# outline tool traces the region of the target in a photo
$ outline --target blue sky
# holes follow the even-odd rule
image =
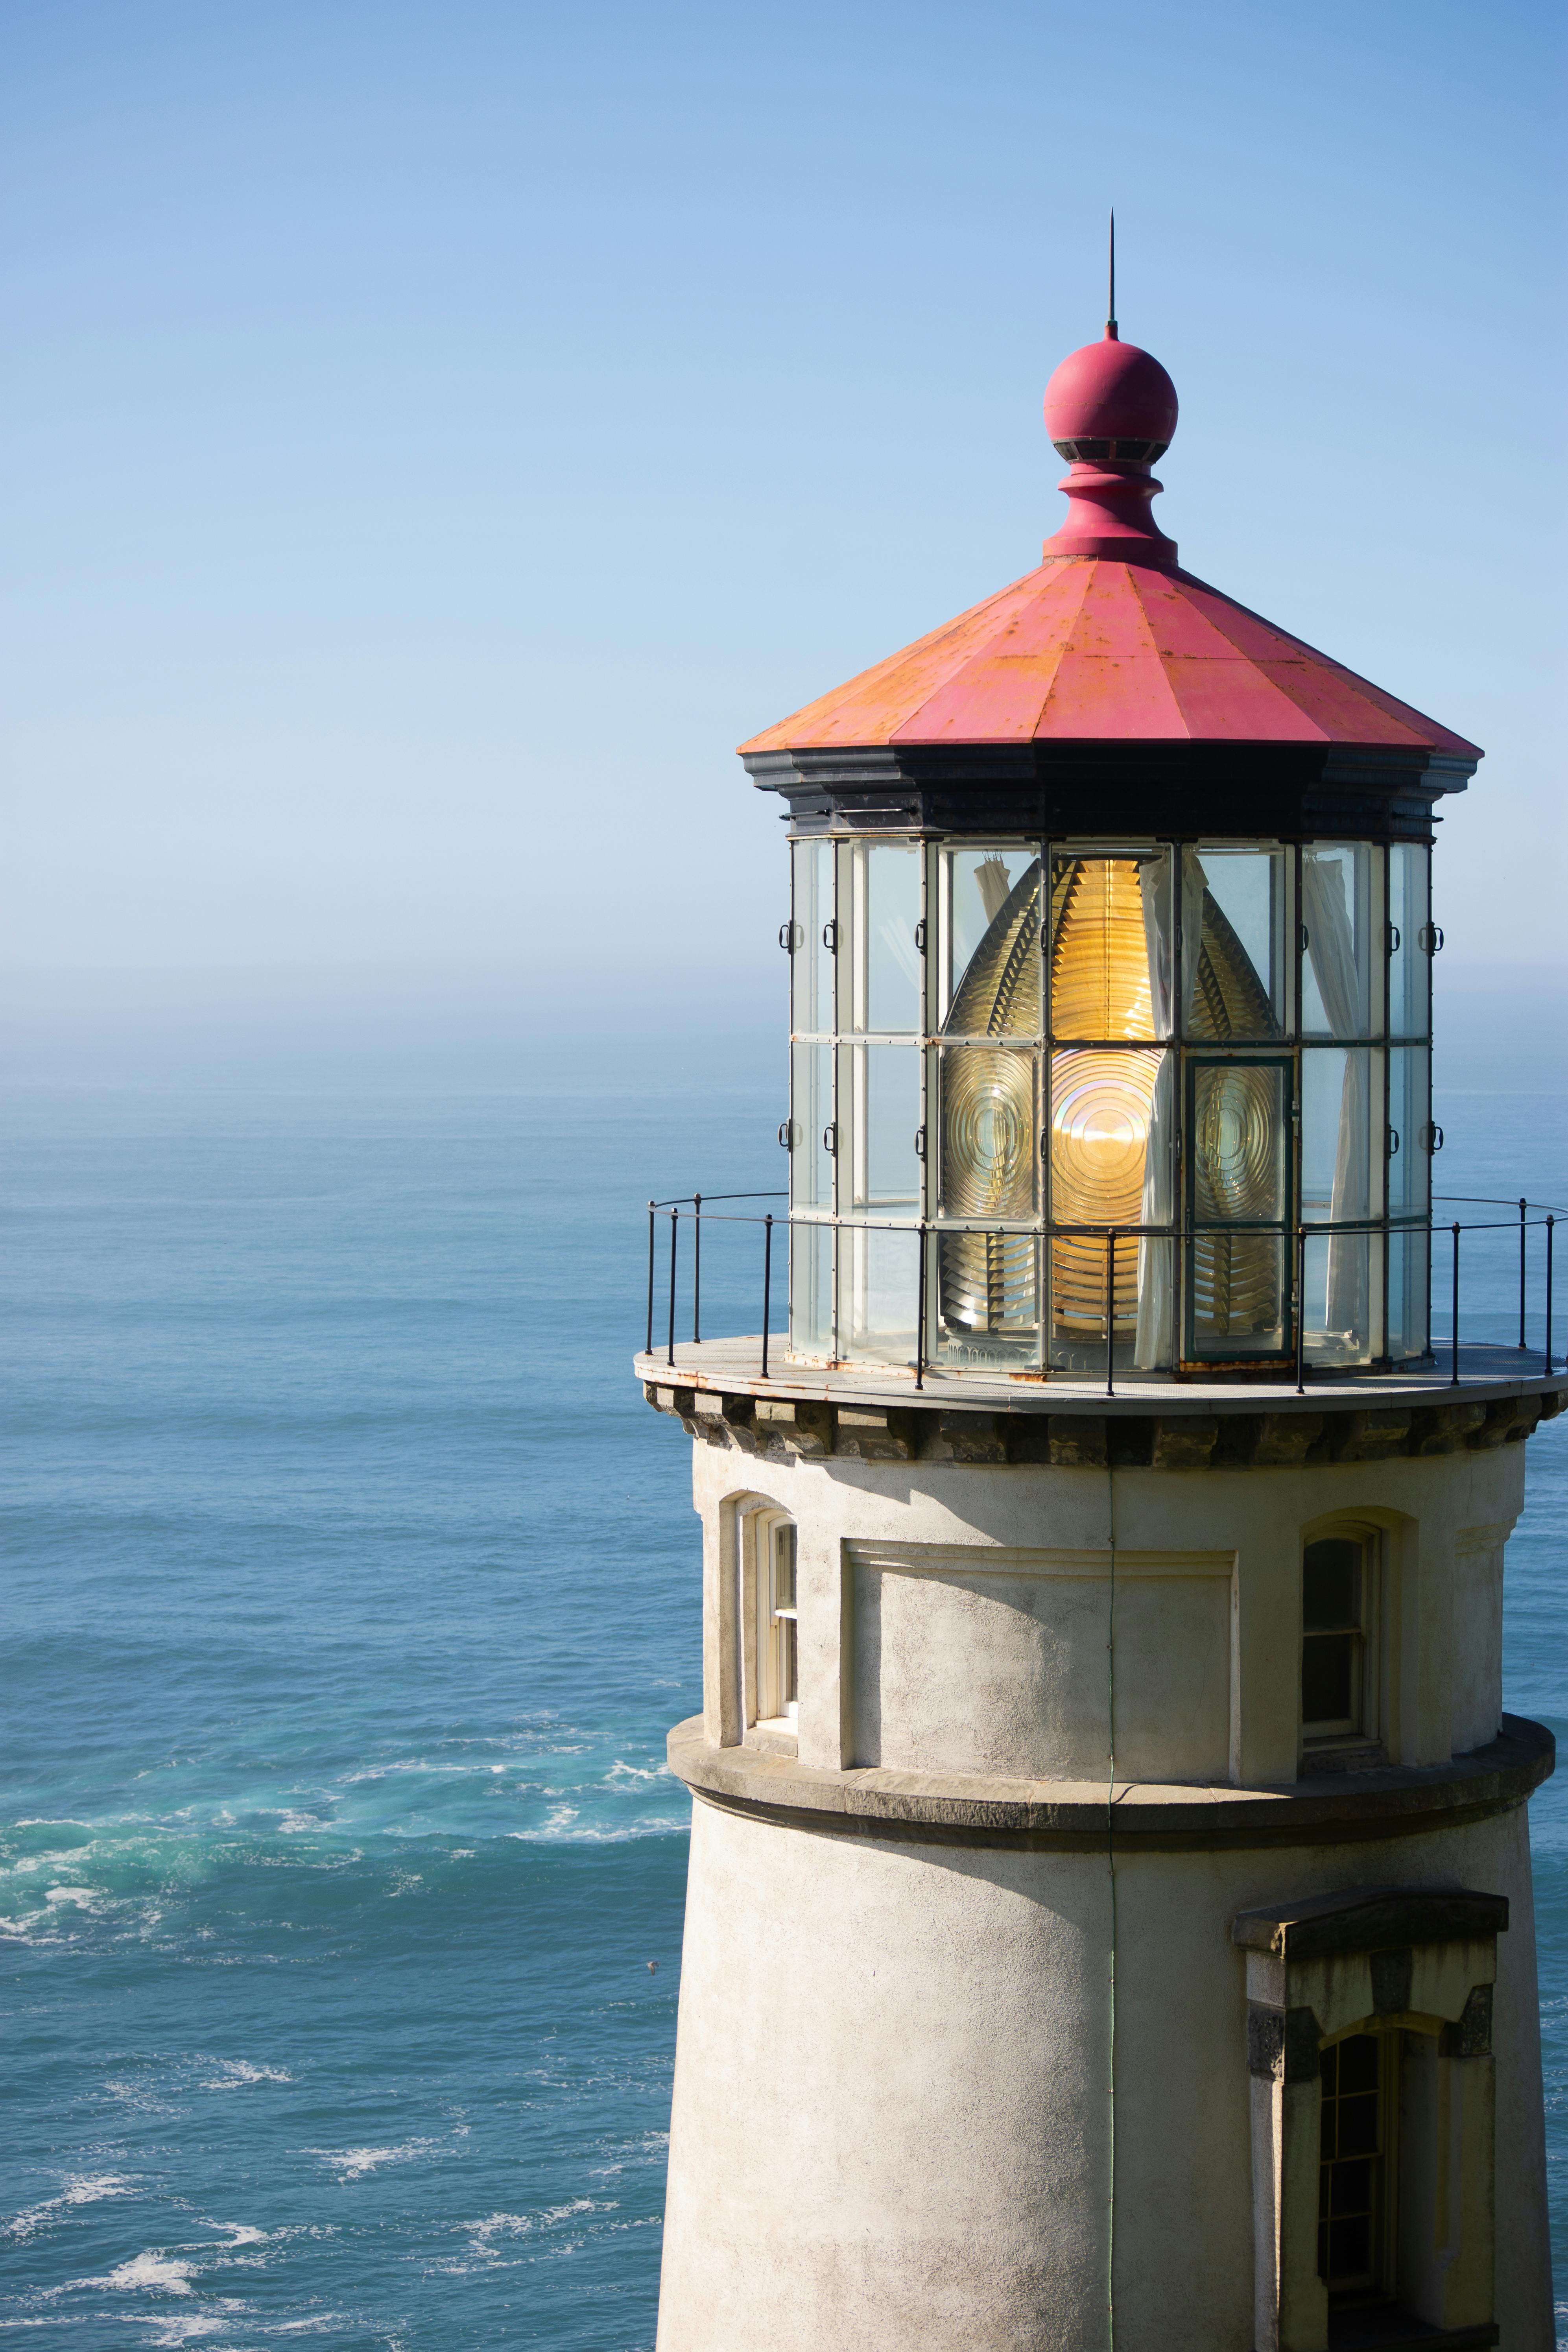
[[[1100,327],[1105,206],[1118,205],[1122,330],[1172,369],[1184,410],[1157,513],[1191,568],[1488,747],[1479,780],[1443,828],[1438,911],[1463,958],[1565,961],[1561,760],[1563,18],[1546,5],[1020,5],[667,6],[12,0],[0,16],[0,469],[5,948],[23,969],[525,965],[585,958],[728,965],[761,955],[780,917],[783,830],[732,758],[734,742],[1031,567],[1062,509],[1038,401],[1055,361]]]

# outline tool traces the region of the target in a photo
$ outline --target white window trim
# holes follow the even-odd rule
[[[795,1598],[782,1607],[777,1598],[780,1540],[786,1535],[795,1541],[796,1526],[789,1513],[759,1497],[740,1511],[738,1555],[740,1587],[738,1617],[741,1635],[741,1717],[743,1731],[796,1737],[799,1698],[783,1701],[778,1686],[783,1644],[779,1628],[784,1621],[798,1625],[798,1552],[795,1559]],[[799,1650],[797,1634],[795,1648],[797,1687]]]

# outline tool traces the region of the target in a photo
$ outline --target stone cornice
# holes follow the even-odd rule
[[[768,1459],[911,1461],[1085,1468],[1222,1469],[1287,1468],[1489,1450],[1522,1440],[1568,1405],[1568,1390],[1540,1378],[1458,1398],[1427,1386],[1374,1404],[1354,1394],[1195,1396],[1174,1386],[1161,1390],[1156,1411],[1148,1394],[1074,1401],[1068,1409],[1048,1393],[1008,1396],[999,1407],[932,1400],[891,1404],[872,1400],[850,1382],[814,1394],[790,1393],[786,1379],[766,1385],[684,1365],[670,1370],[643,1356],[637,1364],[649,1404],[679,1418],[690,1435],[710,1444]]]
[[[667,1743],[670,1768],[700,1801],[750,1818],[822,1834],[1024,1851],[1145,1852],[1338,1844],[1427,1834],[1483,1819],[1520,1805],[1555,1768],[1552,1734],[1531,1720],[1504,1715],[1500,1738],[1486,1748],[1434,1767],[1390,1767],[1279,1786],[1101,1784],[921,1774],[871,1767],[829,1771],[748,1747],[710,1747],[697,1717],[674,1727]]]

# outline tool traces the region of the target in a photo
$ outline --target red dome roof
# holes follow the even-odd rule
[[[1475,761],[1479,749],[1184,572],[1089,555],[1061,555],[740,747],[743,755],[831,747],[1095,740],[1296,743],[1437,752]]]
[[[1103,341],[1081,347],[1058,364],[1045,393],[1044,412],[1047,432],[1056,446],[1088,439],[1131,439],[1154,444],[1162,454],[1174,436],[1179,406],[1173,383],[1163,365],[1147,352],[1119,341],[1109,329]]]

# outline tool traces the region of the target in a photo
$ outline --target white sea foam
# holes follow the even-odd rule
[[[291,2083],[294,2078],[289,2071],[281,2068],[254,2064],[249,2062],[205,2059],[197,2062],[216,2068],[215,2074],[199,2080],[198,2087],[209,2090],[228,2090],[264,2082],[279,2084]]]
[[[216,2335],[227,2335],[232,2340],[235,2328],[234,2313],[201,2312],[158,2318],[151,2322],[156,2332],[147,2340],[156,2352],[177,2352],[177,2347]]]
[[[38,2228],[46,2226],[49,2216],[78,2206],[133,2193],[138,2184],[130,2177],[110,2173],[75,2176],[68,2178],[58,2194],[22,2211],[0,2227],[0,2234],[24,2240],[31,2237]]]
[[[668,1765],[663,1764],[649,1768],[640,1768],[618,1759],[612,1765],[602,1785],[610,1785],[619,1777],[643,1782],[673,1777]]]
[[[169,2086],[169,2075],[163,2072],[150,2074],[143,2079],[110,2078],[105,2080],[103,2087],[105,2093],[135,2112],[152,2115],[177,2114],[183,2111],[160,2095],[161,2090]]]
[[[190,2262],[172,2259],[152,2249],[121,2264],[107,2275],[82,2283],[121,2291],[146,2291],[184,2295],[192,2292],[189,2281],[197,2265]]]
[[[425,2137],[380,2147],[367,2147],[333,2151],[318,2148],[308,2150],[334,2169],[340,2180],[345,2181],[357,2179],[387,2164],[414,2160],[438,2144],[433,2139]]]
[[[500,2211],[467,2225],[471,2253],[495,2261],[501,2259],[494,2241],[522,2238],[541,2230],[550,2229],[585,2213],[617,2210],[616,2202],[582,2198],[545,2210],[537,2214],[521,2214]]]
[[[501,1833],[504,1837],[526,1843],[618,1843],[647,1836],[661,1835],[688,1829],[689,1822],[672,1817],[652,1816],[637,1822],[608,1828],[583,1827],[571,1830],[549,1818],[542,1828],[527,1831],[511,1830]]]

